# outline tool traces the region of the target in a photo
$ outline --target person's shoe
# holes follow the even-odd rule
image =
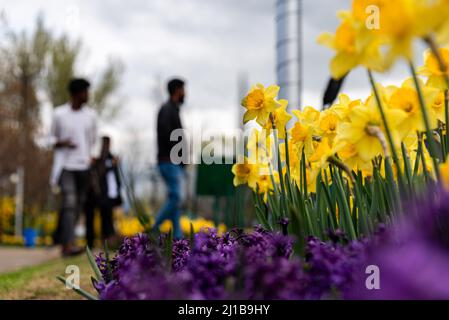
[[[81,254],[84,253],[84,249],[80,248],[74,248],[67,251],[63,251],[62,256],[65,258],[76,256]]]

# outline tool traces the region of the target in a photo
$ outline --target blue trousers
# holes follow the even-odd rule
[[[156,230],[164,220],[171,220],[173,227],[173,237],[176,239],[182,239],[182,233],[179,222],[180,216],[181,192],[180,186],[182,175],[182,170],[181,166],[170,163],[159,163],[159,170],[168,190],[168,198],[166,202],[163,206],[159,211],[157,215],[155,224],[152,229]]]

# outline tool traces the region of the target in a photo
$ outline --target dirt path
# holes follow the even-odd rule
[[[59,258],[60,254],[59,250],[55,247],[51,248],[33,248],[11,247],[0,247],[0,273],[15,271],[25,267],[28,267],[38,265],[44,262]]]

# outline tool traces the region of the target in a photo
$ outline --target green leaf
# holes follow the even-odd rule
[[[350,211],[349,205],[347,201],[346,196],[342,182],[339,174],[335,172],[333,175],[334,177],[333,179],[336,186],[337,196],[337,200],[339,204],[339,210],[340,208],[339,214],[344,227],[344,231],[347,232],[351,240],[355,240],[357,237]]]
[[[102,275],[97,264],[96,263],[95,258],[89,247],[87,245],[86,249],[86,253],[91,267],[94,272],[96,279],[99,280],[103,279],[102,276]]]
[[[165,249],[165,254],[167,262],[167,267],[168,265],[169,270],[171,270],[172,263],[173,245],[173,233],[172,229],[170,229],[167,237]]]
[[[267,230],[273,231],[271,230],[273,230],[265,216],[263,211],[262,210],[259,206],[255,206],[255,211],[258,222]]]
[[[406,149],[405,145],[402,141],[401,143],[401,147],[404,165],[404,169],[405,171],[408,184],[409,188],[410,195],[414,194],[413,193],[412,175],[410,161],[409,156]]]
[[[113,278],[112,273],[112,269],[110,260],[109,249],[107,242],[107,240],[105,240],[104,243],[105,256],[106,262],[106,268],[108,277],[109,278],[104,280],[109,281]]]
[[[99,299],[86,291],[80,288],[76,288],[72,286],[71,285],[71,284],[67,282],[65,278],[62,276],[58,275],[56,278],[61,281],[64,285],[72,287],[71,288],[71,289],[80,295],[89,300],[97,300]]]
[[[193,224],[190,221],[190,247],[192,248],[194,247],[194,243],[195,237]]]

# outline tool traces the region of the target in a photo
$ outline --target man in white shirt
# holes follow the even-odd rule
[[[85,205],[86,195],[89,182],[89,169],[92,159],[92,151],[97,138],[97,116],[95,111],[85,105],[88,101],[88,90],[90,86],[89,82],[83,79],[73,79],[69,84],[70,100],[67,104],[57,107],[54,112],[51,133],[55,141],[54,145],[55,153],[51,180],[52,184],[59,184],[61,191],[61,207],[57,233],[57,239],[62,245],[62,256],[69,256],[77,254],[82,251],[74,248],[75,228],[76,222]]]

